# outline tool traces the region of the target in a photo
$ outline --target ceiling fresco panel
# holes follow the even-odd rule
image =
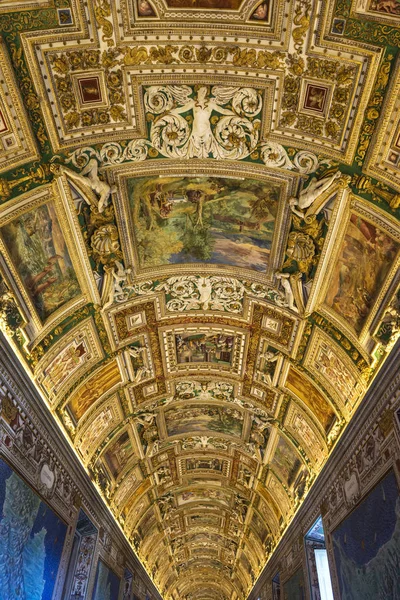
[[[76,445],[85,463],[90,459],[91,455],[96,448],[101,445],[107,434],[111,432],[120,422],[123,416],[118,395],[114,395],[104,401],[97,410],[93,412],[91,421],[77,431],[76,440]]]
[[[286,378],[285,387],[295,394],[306,406],[322,428],[324,432],[328,432],[337,418],[334,409],[325,397],[309,379],[291,367],[289,370]]]
[[[324,302],[329,308],[340,314],[355,331],[359,335],[371,311],[377,296],[380,294],[399,252],[399,243],[374,224],[364,219],[356,213],[352,213],[345,231],[344,239],[339,249],[338,258],[331,276]],[[343,305],[345,295],[347,299]]]
[[[125,173],[126,169],[118,171],[118,185],[122,186],[124,201],[118,212],[119,225],[122,232],[122,246],[126,260],[141,274],[154,276],[158,272],[187,272],[194,269],[204,270],[204,265],[218,273],[232,271],[231,266],[238,273],[268,272],[269,276],[278,263],[283,240],[273,234],[275,227],[280,227],[283,220],[287,220],[288,213],[283,199],[288,190],[288,183],[283,176],[266,176],[265,171],[240,165],[235,169],[225,167],[218,169],[207,161],[192,161],[184,167],[188,175],[182,176],[182,169],[174,168],[175,178],[170,166],[163,160],[152,177],[128,178]],[[203,176],[211,169],[216,173],[212,176]]]
[[[307,367],[321,385],[330,392],[331,397],[335,399],[344,414],[352,411],[357,401],[365,388],[365,382],[359,378],[358,374],[345,352],[330,340],[327,337],[321,330],[315,329],[310,344],[305,361]]]
[[[18,281],[20,302],[30,324],[30,335],[35,338],[50,322],[53,326],[69,309],[81,307],[89,299],[91,292],[91,282],[87,280],[85,270],[86,264],[79,255],[75,246],[73,237],[62,202],[54,187],[48,186],[10,201],[0,220],[0,244],[3,261],[3,270],[6,278],[11,277]],[[35,260],[30,259],[35,255]]]
[[[35,375],[39,384],[48,396],[50,402],[54,402],[56,398],[74,384],[87,370],[96,365],[103,356],[103,352],[93,320],[91,318],[82,322],[59,341],[44,357],[37,366]]]
[[[76,426],[89,409],[96,403],[99,398],[120,384],[122,381],[119,365],[116,361],[111,361],[99,369],[73,392],[70,396],[67,404],[63,407],[64,411],[68,413]]]

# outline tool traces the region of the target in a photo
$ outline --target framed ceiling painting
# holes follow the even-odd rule
[[[325,283],[321,288],[319,311],[332,321],[337,323],[339,328],[348,332],[349,338],[359,346],[367,340],[375,317],[380,310],[390,286],[400,267],[400,233],[394,219],[386,213],[369,205],[355,196],[351,196],[348,208],[342,219],[341,225],[331,257]]]
[[[118,360],[112,360],[107,362],[97,369],[70,394],[66,404],[62,406],[63,412],[67,412],[75,427],[81,427],[83,423],[86,419],[85,415],[89,414],[89,410],[99,405],[107,394],[110,394],[120,387],[123,381],[120,370]]]
[[[0,223],[0,251],[3,257],[0,268],[5,279],[13,289],[22,312],[28,317],[32,338],[37,341],[69,314],[97,297],[92,294],[94,281],[87,257],[85,252],[80,253],[76,243],[83,245],[73,209],[69,206],[56,186],[45,186],[16,198],[3,207]]]
[[[315,328],[312,334],[308,348],[304,360],[304,365],[311,375],[315,377],[320,386],[327,391],[332,399],[336,402],[340,412],[345,418],[348,418],[357,405],[358,401],[365,389],[365,383],[360,377],[359,371],[346,353],[324,332],[318,328]]]
[[[242,411],[236,408],[230,408],[218,405],[213,406],[190,404],[183,407],[167,409],[164,413],[167,435],[170,437],[174,436],[203,435],[207,434],[216,435],[220,434],[228,436],[238,437],[242,437],[244,414]]]
[[[108,434],[123,422],[124,414],[118,394],[114,394],[105,399],[97,408],[90,412],[90,416],[85,421],[82,427],[78,427],[75,442],[75,446],[79,451],[85,464],[90,461],[91,455],[97,451]]]
[[[308,456],[318,468],[327,459],[328,451],[326,437],[321,435],[321,433],[309,416],[295,401],[290,402],[284,422],[284,426],[306,451]]]
[[[160,341],[163,352],[163,359],[167,373],[188,373],[198,371],[199,366],[204,373],[216,371],[229,373],[240,376],[243,368],[248,335],[243,330],[236,328],[193,325],[184,327],[167,327],[159,328]]]
[[[218,274],[231,272],[234,276],[245,275],[264,280],[269,279],[278,267],[282,256],[284,240],[274,235],[274,231],[281,230],[283,223],[288,223],[288,207],[286,201],[290,186],[283,176],[265,174],[265,170],[246,167],[238,163],[231,167],[221,166],[217,168],[205,160],[191,160],[184,170],[160,160],[155,171],[137,164],[134,178],[129,172],[119,171],[117,175],[122,196],[122,207],[117,216],[125,262],[133,265],[138,276],[151,274],[153,278],[159,273],[183,274],[189,271],[203,272],[204,268]]]
[[[114,480],[119,479],[123,473],[129,471],[132,466],[132,461],[135,461],[137,451],[133,433],[129,425],[108,444],[101,457],[103,462],[112,476]]]
[[[0,44],[0,78],[1,82],[0,89],[0,172],[6,172],[10,167],[15,168],[19,165],[32,161],[37,161],[39,157],[38,151],[29,120],[26,113],[22,99],[20,88],[14,76],[8,50],[3,39]],[[12,196],[13,191],[12,182],[1,178],[0,193],[2,201]],[[0,2],[0,14],[7,9],[8,2]],[[45,172],[40,165],[35,173],[39,178]],[[12,4],[13,10],[17,10],[22,2],[18,0]]]
[[[89,318],[75,327],[50,349],[40,361],[35,370],[35,379],[49,400],[53,404],[85,373],[96,365],[103,356],[103,351],[93,319]]]
[[[298,371],[290,366],[287,372],[284,386],[293,394],[296,399],[297,403],[301,402],[300,406],[304,409],[305,406],[313,418],[325,434],[327,434],[336,420],[338,409],[332,405],[318,388],[305,373]]]
[[[154,21],[161,20],[165,25],[166,21],[171,27],[177,26],[177,19],[184,19],[193,23],[202,22],[206,19],[210,19],[224,23],[229,23],[229,26],[238,32],[242,32],[244,25],[268,35],[281,36],[284,19],[283,11],[268,0],[257,2],[253,0],[201,0],[194,2],[187,0],[142,0],[125,0],[128,13],[131,33],[134,33],[136,28],[143,28],[146,24],[154,27]]]
[[[270,467],[283,485],[287,491],[297,489],[301,483],[301,481],[307,477],[308,471],[298,451],[292,443],[287,440],[285,436],[279,434],[276,439],[273,456],[270,462]]]

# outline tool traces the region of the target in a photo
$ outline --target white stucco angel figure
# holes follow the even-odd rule
[[[281,284],[284,289],[285,297],[285,303],[289,308],[295,312],[299,312],[297,308],[294,303],[294,296],[291,285],[290,280],[290,273],[276,273],[275,276],[279,280]]]
[[[130,268],[125,268],[121,262],[115,260],[114,266],[106,271],[112,278],[109,284],[108,298],[104,304],[102,308],[104,310],[110,306],[116,301],[122,301],[126,299],[127,292],[124,288],[129,276],[132,271]]]
[[[280,357],[280,353],[275,353],[268,350],[261,354],[259,358],[264,360],[263,367],[264,371],[261,375],[261,380],[268,385],[272,385],[272,375],[275,368],[273,365],[278,359]]]
[[[95,158],[91,158],[83,169],[78,173],[63,165],[55,164],[51,165],[51,171],[56,174],[66,173],[72,181],[76,182],[79,188],[83,193],[88,204],[96,206],[97,209],[101,214],[110,201],[111,194],[117,190],[116,186],[111,186],[105,181],[101,180],[98,174],[99,170],[98,162]]]
[[[214,99],[208,97],[208,90],[206,86],[201,86],[197,93],[197,97],[193,99],[191,98],[182,106],[172,110],[171,114],[182,114],[192,110],[193,114],[193,119],[192,130],[187,147],[187,158],[208,158],[209,154],[218,154],[218,146],[211,129],[210,117],[213,111],[217,112],[223,115],[235,116],[235,114],[232,110],[224,108],[217,103]]]
[[[131,379],[132,383],[138,384],[139,383],[149,374],[149,369],[145,366],[140,366],[135,372]]]
[[[305,218],[305,209],[309,208],[334,182],[334,181],[342,176],[341,172],[339,171],[318,181],[316,177],[312,178],[308,186],[299,193],[299,198],[291,197],[289,200],[289,204],[292,211],[301,218]]]
[[[262,98],[254,88],[237,88],[226,86],[214,86],[210,92],[208,86],[201,86],[197,89],[196,96],[192,98],[193,90],[190,86],[180,85],[178,86],[152,86],[147,89],[145,96],[146,111],[160,116],[153,121],[150,134],[152,144],[161,153],[172,158],[207,158],[211,155],[215,158],[243,158],[252,152],[257,144],[259,136],[259,120],[251,121],[262,109]],[[211,124],[211,116],[213,112],[222,115],[213,130]],[[191,112],[193,119],[191,126],[182,115]]]

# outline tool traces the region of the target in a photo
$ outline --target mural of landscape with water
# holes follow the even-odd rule
[[[0,600],[52,600],[67,529],[66,525],[16,474],[7,464],[0,460]]]

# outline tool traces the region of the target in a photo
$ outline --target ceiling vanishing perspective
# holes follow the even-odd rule
[[[399,331],[400,165],[400,12],[397,0],[282,1],[260,0],[4,0],[0,7],[0,200],[0,322],[125,533],[165,600],[244,600],[307,493],[395,341]]]

